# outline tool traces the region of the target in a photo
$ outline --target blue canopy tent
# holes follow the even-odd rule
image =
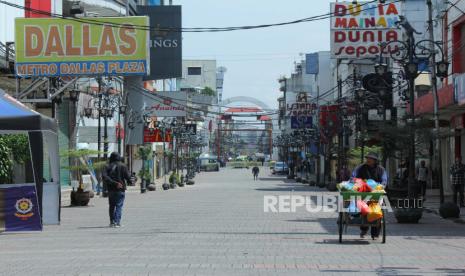
[[[32,172],[33,177],[29,183],[19,183],[14,181],[0,184],[0,230],[13,231],[41,230],[43,224],[60,224],[60,201],[61,191],[59,181],[59,164],[57,123],[52,119],[30,109],[13,98],[0,89],[0,134],[24,134],[28,137]]]

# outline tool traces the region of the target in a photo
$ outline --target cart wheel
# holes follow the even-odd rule
[[[339,237],[339,243],[342,243],[343,226],[343,212],[340,212],[339,215],[338,223]]]
[[[381,227],[382,231],[382,242],[383,244],[386,243],[386,228],[385,217],[384,210],[382,210],[383,215],[381,223],[382,223]]]

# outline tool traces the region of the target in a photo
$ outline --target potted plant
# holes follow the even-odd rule
[[[87,206],[89,202],[91,197],[93,197],[93,191],[84,186],[82,179],[82,175],[90,172],[94,169],[102,169],[105,165],[105,161],[97,162],[93,164],[92,169],[87,161],[88,156],[98,154],[99,152],[94,150],[82,149],[75,150],[69,150],[64,152],[60,154],[62,158],[68,158],[73,159],[73,165],[66,167],[64,167],[73,173],[76,180],[78,184],[76,189],[74,186],[70,195],[71,199],[71,206]]]
[[[172,173],[169,178],[170,187],[171,189],[175,189],[179,181],[179,175],[177,173],[173,172]]]
[[[179,179],[178,184],[179,187],[184,187],[184,181],[185,183],[184,175],[180,175],[180,177],[178,174],[178,181]]]
[[[139,172],[139,176],[141,179],[141,193],[145,193],[147,189],[151,190],[155,190],[153,186],[149,188],[151,181],[152,176],[150,172],[148,161],[152,158],[152,154],[153,154],[151,146],[143,146],[138,148],[138,156],[142,161],[142,167],[140,171]]]

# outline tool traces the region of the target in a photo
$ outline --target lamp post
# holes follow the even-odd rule
[[[415,141],[415,85],[414,81],[418,74],[418,59],[434,61],[431,67],[432,71],[433,97],[435,101],[435,115],[436,141],[438,143],[439,126],[437,114],[437,93],[435,85],[436,81],[436,68],[438,71],[438,76],[443,77],[447,77],[448,64],[445,60],[443,49],[440,44],[432,39],[427,39],[415,42],[414,34],[420,34],[410,24],[406,18],[401,16],[398,24],[405,30],[407,37],[407,41],[391,41],[383,45],[380,56],[380,62],[385,49],[389,49],[388,45],[396,44],[395,50],[386,52],[390,58],[401,64],[408,82],[408,91],[410,118],[410,126],[411,132],[409,138],[409,160],[408,191],[409,197],[413,197],[417,196],[418,192],[415,181],[415,156],[416,152]],[[438,50],[441,54],[442,61],[435,66],[435,55]],[[437,143],[436,154],[440,156],[440,148]],[[432,32],[432,22],[430,21],[430,27]],[[431,1],[427,1],[430,8]],[[441,167],[440,163],[436,166]]]
[[[107,161],[108,155],[109,146],[108,135],[108,119],[114,118],[112,117],[116,109],[118,109],[118,122],[120,122],[120,114],[123,114],[126,106],[121,104],[121,95],[114,95],[113,87],[108,87],[104,93],[101,93],[102,86],[102,82],[101,78],[97,78],[98,86],[97,102],[94,98],[89,101],[87,107],[84,107],[83,112],[85,117],[89,118],[93,117],[95,109],[98,113],[97,117],[98,123],[97,143],[98,157],[97,156],[98,161],[101,161],[101,155],[100,151],[101,147],[101,118],[104,117],[103,142],[104,142],[103,149],[103,159]],[[107,188],[104,183],[103,188],[99,183],[99,187],[102,187],[102,196],[107,198],[108,194]],[[120,153],[120,135],[120,130],[118,130],[118,152]],[[70,97],[75,94],[77,94],[74,92],[70,93]],[[96,193],[99,194],[99,188]],[[91,105],[93,102],[93,106]]]

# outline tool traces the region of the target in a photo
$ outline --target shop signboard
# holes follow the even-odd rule
[[[144,109],[145,113],[150,116],[163,117],[182,117],[186,116],[187,104],[187,96],[186,92],[173,91],[171,92],[159,92],[148,94],[144,94]]]
[[[309,129],[313,127],[313,118],[310,116],[291,116],[291,128],[294,129]]]
[[[301,92],[296,94],[296,101],[293,103],[288,103],[287,106],[286,110],[287,112],[287,116],[310,116],[314,115],[317,110],[317,105],[314,103],[310,103],[308,99],[308,96],[306,92]]]
[[[334,2],[330,4],[331,16],[330,40],[331,46],[331,58],[338,59],[359,59],[379,57],[383,43],[402,39],[401,30],[397,28],[396,24],[400,19],[402,3],[400,1],[383,3],[379,2],[357,2]],[[388,45],[384,52],[395,52],[398,48],[394,45]]]
[[[182,77],[182,32],[178,31],[182,28],[182,11],[181,6],[171,5],[155,5],[141,6],[138,6],[138,15],[148,15],[150,23],[150,38],[149,42],[150,52],[150,74],[143,79],[148,80],[154,80],[176,78]]]
[[[164,142],[171,142],[172,140],[171,130],[165,130],[164,134],[160,129],[156,128],[154,129],[144,128],[144,143]]]
[[[15,44],[16,58],[15,69],[17,75],[23,77],[27,76],[34,77],[44,76],[48,77],[59,76],[126,75],[146,75],[150,73],[149,51],[148,47],[149,31],[136,26],[148,26],[148,16],[135,16],[133,17],[107,17],[77,20],[56,18],[16,18],[15,25]]]
[[[42,225],[39,210],[38,199],[35,184],[14,184],[10,185],[1,185],[0,190],[0,231],[38,231],[42,230]]]

